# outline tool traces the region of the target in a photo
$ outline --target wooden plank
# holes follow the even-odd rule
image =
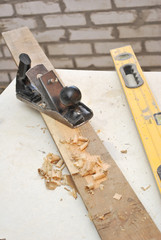
[[[85,188],[87,183],[85,179],[78,174],[73,174],[72,177],[86,206],[90,216],[93,221],[100,236],[104,240],[117,240],[115,239],[123,240],[127,239],[134,240],[151,240],[149,239],[157,240],[161,239],[161,234],[155,225],[143,206],[130,186],[113,159],[111,157],[99,138],[89,123],[77,129],[71,129],[57,122],[46,115],[42,114],[43,119],[44,119],[51,134],[69,170],[72,174],[74,170],[71,165],[71,152],[66,144],[61,144],[59,140],[69,138],[79,133],[90,140],[90,143],[86,151],[92,154],[100,155],[102,160],[112,165],[109,171],[108,178],[104,183],[104,190],[96,189],[94,195],[88,193]],[[30,57],[32,61],[32,66],[42,63],[49,70],[55,70],[33,36],[27,27],[3,33],[3,36],[17,65],[19,62],[19,54],[23,52],[27,53]],[[113,199],[114,193],[121,193],[123,198],[119,201]],[[98,217],[103,215],[102,219]]]

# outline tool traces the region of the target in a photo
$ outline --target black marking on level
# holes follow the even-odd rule
[[[157,169],[157,173],[161,181],[161,164]]]
[[[161,125],[161,112],[157,113],[155,113],[154,116],[155,122],[156,120],[157,125]]]

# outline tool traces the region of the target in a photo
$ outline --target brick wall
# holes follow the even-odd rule
[[[30,0],[26,1],[8,0],[0,0],[0,28],[1,32],[25,26],[29,27],[39,42],[45,52],[53,64],[57,68],[109,70],[114,69],[113,63],[109,51],[110,49],[126,45],[131,44],[138,58],[143,70],[154,71],[160,71],[161,63],[161,0],[52,0]],[[1,92],[15,76],[17,69],[7,48],[1,36],[0,37],[0,86]]]

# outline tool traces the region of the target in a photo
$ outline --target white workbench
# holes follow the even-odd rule
[[[15,94],[15,82],[12,82],[8,88],[0,96],[0,239],[6,238],[6,240],[72,240],[96,240],[100,239],[80,197],[80,195],[76,201],[62,186],[53,191],[46,189],[44,182],[37,173],[37,169],[42,165],[43,159],[49,152],[58,153],[54,143],[48,131],[43,128],[47,128],[39,113],[16,99]],[[75,85],[79,87],[82,92],[83,96],[82,102],[88,105],[94,112],[94,116],[91,123],[103,141],[107,149],[120,168],[137,195],[156,224],[161,232],[161,197],[145,154],[134,122],[118,78],[116,72],[98,71],[89,71],[57,70],[66,85]],[[161,73],[148,72],[145,76],[161,109]],[[127,150],[127,154],[122,154],[120,150]],[[145,192],[140,187],[149,187]]]

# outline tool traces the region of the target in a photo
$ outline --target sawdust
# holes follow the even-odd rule
[[[57,155],[52,154],[54,153],[49,153],[44,159],[44,161],[41,168],[38,169],[38,172],[41,177],[41,178],[45,180],[45,184],[48,190],[54,190],[58,187],[61,186],[65,186],[64,189],[69,191],[69,194],[73,196],[76,200],[77,196],[77,190],[75,185],[72,179],[71,175],[63,174],[62,171],[65,166],[64,161]],[[67,185],[69,188],[69,189],[66,187]]]

